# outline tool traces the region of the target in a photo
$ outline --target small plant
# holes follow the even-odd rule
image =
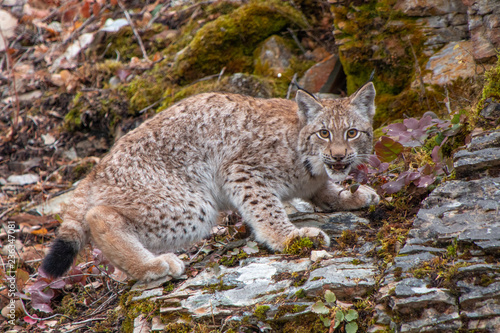
[[[290,241],[286,246],[284,250],[283,249],[283,253],[293,255],[305,256],[309,256],[314,246],[314,242],[308,237],[304,237],[302,238],[297,238]]]
[[[82,263],[74,266],[66,276],[55,280],[53,280],[41,269],[38,270],[38,277],[35,283],[25,288],[23,293],[18,291],[17,295],[23,300],[30,301],[31,309],[46,313],[53,313],[52,304],[52,300],[58,295],[62,293],[62,289],[70,285],[85,285],[89,276],[95,276],[104,277],[114,272],[114,266],[109,263],[103,256],[100,250],[94,248],[93,255],[93,261],[88,263]],[[48,318],[40,318],[35,314],[31,315],[26,312],[27,316],[22,319],[27,323],[32,325],[36,323],[39,328],[44,327],[44,320]]]
[[[451,138],[461,133],[466,119],[464,115],[456,114],[449,120],[434,119],[430,116],[425,116],[418,120],[414,118],[405,119],[402,123],[391,124],[383,129],[387,135],[381,137],[374,147],[375,154],[369,157],[368,165],[359,165],[356,169],[352,170],[350,178],[359,184],[369,184],[377,189],[380,195],[384,195],[397,193],[411,184],[418,188],[427,188],[439,179],[452,173],[453,167],[449,144]],[[359,185],[354,183],[350,188],[352,192],[356,191]]]
[[[336,329],[338,332],[357,333],[358,327],[357,320],[359,316],[357,311],[354,309],[346,309],[341,306],[337,305],[337,300],[335,294],[329,290],[326,290],[324,295],[325,303],[322,301],[317,301],[312,307],[312,312],[319,314],[320,319],[325,327],[329,327],[331,332],[335,332]],[[323,315],[327,315],[324,318]]]

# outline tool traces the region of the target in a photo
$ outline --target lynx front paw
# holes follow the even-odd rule
[[[318,228],[310,227],[305,227],[303,228],[294,230],[287,238],[287,240],[284,244],[288,244],[291,242],[295,239],[298,238],[308,237],[313,240],[315,239],[319,239],[322,241],[322,245],[329,246],[330,246],[330,237],[324,232]]]
[[[356,192],[352,193],[347,190],[341,190],[340,195],[341,206],[348,210],[353,210],[360,209],[368,207],[372,205],[376,205],[380,202],[380,198],[376,191],[369,186],[361,185]]]
[[[148,281],[156,280],[164,277],[168,275],[175,278],[181,276],[185,269],[185,264],[175,255],[171,253],[167,253],[156,257],[148,261],[148,267],[143,276],[139,278],[139,280]]]

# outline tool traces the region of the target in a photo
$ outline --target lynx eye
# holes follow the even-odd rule
[[[352,139],[357,137],[359,133],[357,129],[351,129],[347,131],[346,135],[348,139]]]
[[[323,129],[318,132],[319,137],[323,139],[328,139],[330,136],[330,132],[328,130],[324,129]]]

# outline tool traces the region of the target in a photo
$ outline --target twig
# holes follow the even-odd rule
[[[160,103],[165,100],[165,97],[162,97],[162,98],[150,105],[146,107],[139,111],[139,114],[142,114],[154,107]]]
[[[447,85],[444,86],[446,95],[445,101],[444,103],[446,107],[449,114],[453,113],[452,112],[451,107],[451,105],[448,92]]]
[[[291,35],[297,45],[304,54],[306,54],[306,51],[298,39],[298,38],[292,29],[288,28],[287,29],[288,31]]]
[[[213,74],[199,79],[192,82],[190,85],[192,85],[196,83],[212,79],[217,77],[219,82],[221,78],[225,71],[226,67],[223,67],[221,71],[217,74]]]
[[[127,20],[132,29],[134,34],[137,39],[143,55],[143,58],[147,60],[147,61],[151,61],[150,60],[147,54],[141,38],[132,21],[130,16],[128,12],[121,1],[117,0],[117,2],[120,7],[124,13]]]
[[[106,318],[91,318],[79,322],[71,323],[71,326],[84,324],[89,322],[96,321],[102,321],[108,319]],[[65,333],[67,333],[75,331],[81,328],[82,327],[75,327],[75,328],[65,331]]]
[[[202,246],[193,257],[190,258],[190,262],[192,262],[199,254],[203,249],[207,242],[207,240],[205,240],[203,245]]]
[[[0,214],[0,219],[2,218],[11,211],[15,209],[17,207],[13,206],[15,207],[12,207],[8,209]]]

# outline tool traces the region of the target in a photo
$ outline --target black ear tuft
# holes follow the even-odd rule
[[[78,252],[77,244],[73,242],[67,241],[57,238],[53,243],[50,250],[48,255],[45,258],[42,263],[41,268],[45,273],[51,277],[56,278],[61,276],[65,274],[71,266]]]
[[[375,114],[375,99],[376,93],[375,88],[372,82],[368,82],[363,86],[355,93],[350,97],[351,101],[351,105],[355,107],[357,112],[366,118],[372,120]]]

